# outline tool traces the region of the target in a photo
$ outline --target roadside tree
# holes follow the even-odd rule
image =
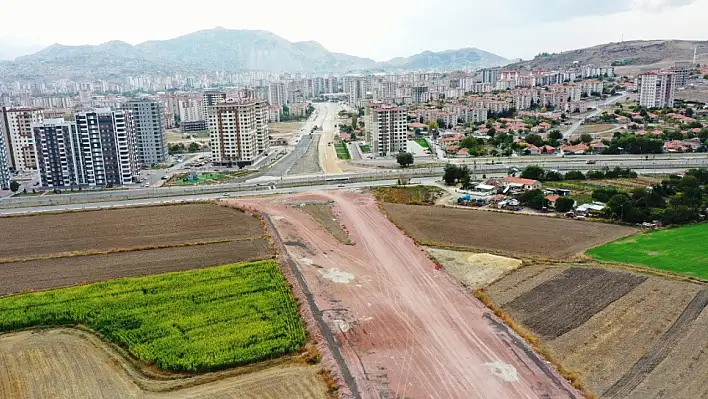
[[[396,157],[397,162],[401,167],[405,168],[413,164],[414,162],[414,158],[412,153],[406,152],[399,152]]]

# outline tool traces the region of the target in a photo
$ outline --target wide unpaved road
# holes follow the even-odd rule
[[[334,127],[335,122],[337,119],[340,108],[337,104],[328,102],[318,105],[320,113],[324,113],[324,119],[322,123],[323,134],[318,147],[320,166],[324,173],[329,174],[337,174],[342,173],[342,169],[338,166],[338,160],[334,146],[328,144],[334,142],[335,133],[339,129]]]
[[[292,258],[296,260],[317,305],[329,327],[340,343],[342,354],[357,383],[359,393],[365,398],[393,397],[424,398],[577,398],[583,397],[501,323],[481,304],[442,271],[436,271],[426,254],[381,214],[373,198],[368,195],[350,192],[330,192],[322,194],[242,200],[237,201],[259,209],[270,215]],[[340,244],[296,206],[300,202],[331,199],[355,246]]]

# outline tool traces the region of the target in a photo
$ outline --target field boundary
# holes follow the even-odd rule
[[[137,252],[161,249],[177,248],[208,245],[235,242],[263,240],[268,240],[267,234],[259,236],[228,239],[210,240],[206,241],[188,242],[173,244],[155,245],[139,247],[121,248],[117,248],[105,250],[90,250],[80,251],[62,252],[41,256],[18,258],[0,258],[0,264],[4,264],[26,262],[41,260],[47,260],[88,256],[105,255],[132,252]]]
[[[527,343],[533,348],[535,352],[546,360],[550,364],[557,369],[561,376],[571,383],[573,387],[581,391],[587,399],[597,399],[599,398],[587,387],[583,383],[577,374],[566,369],[552,356],[550,352],[533,333],[515,322],[511,316],[499,307],[497,307],[482,287],[474,291],[474,296],[499,318],[503,324],[507,326],[511,329]]]
[[[309,320],[314,320],[317,328],[325,341],[328,354],[335,363],[338,369],[335,375],[339,380],[343,382],[349,392],[343,392],[340,387],[340,397],[346,397],[344,393],[349,393],[354,399],[361,399],[356,382],[347,365],[342,355],[336,340],[326,324],[314,300],[314,297],[308,287],[305,280],[294,261],[288,254],[281,237],[270,217],[265,214],[259,213],[265,222],[270,231],[274,246],[276,247],[280,256],[283,261],[281,265],[287,264],[292,275],[296,280],[294,285],[299,288],[296,294],[294,287],[291,287],[297,299],[300,296],[304,297],[308,305],[309,311],[307,315],[312,317],[303,318],[307,325]],[[286,279],[291,276],[285,275]]]
[[[614,398],[622,398],[628,396],[668,355],[673,348],[693,322],[700,314],[708,304],[708,289],[703,289],[697,293],[691,301],[684,309],[678,318],[672,325],[652,347],[616,382],[602,394],[603,397]]]

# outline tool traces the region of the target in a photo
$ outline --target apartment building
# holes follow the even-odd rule
[[[218,91],[205,91],[202,96],[202,116],[204,120],[206,120],[208,107],[221,103],[226,102],[226,93]]]
[[[693,63],[689,61],[680,61],[673,64],[675,65],[668,70],[676,75],[676,87],[686,87],[687,81],[695,67]]]
[[[90,143],[83,143],[76,124],[60,117],[55,119],[46,119],[42,122],[32,125],[35,144],[37,164],[40,186],[59,189],[87,186],[86,179],[84,157],[84,151],[90,152]]]
[[[166,162],[168,155],[168,151],[165,128],[164,111],[164,107],[160,101],[148,99],[142,99],[129,101],[123,104],[123,108],[131,112],[135,128],[137,151],[137,159],[139,163],[149,165],[162,163]]]
[[[112,110],[108,108],[99,108],[91,111],[76,113],[76,123],[82,146],[82,157],[84,162],[86,183],[89,186],[111,186],[128,184],[137,181],[138,173],[136,151],[135,128],[132,120],[131,113],[124,110]]]
[[[488,68],[482,70],[482,83],[489,83],[493,86],[495,86],[497,81],[501,79],[500,78],[501,68]]]
[[[384,157],[387,156],[393,156],[402,151],[406,151],[407,147],[407,117],[405,109],[389,106],[374,106],[366,109],[365,120],[367,134],[367,138],[371,146],[373,155]]]
[[[36,163],[33,134],[32,133],[32,124],[42,122],[43,118],[43,110],[40,108],[11,108],[3,107],[0,119],[0,123],[2,123],[4,133],[8,159],[8,166],[17,171],[31,170],[36,169]]]
[[[675,92],[677,84],[676,74],[669,72],[649,72],[638,75],[638,100],[640,106],[648,108],[656,108],[673,107]]]
[[[287,105],[287,91],[286,87],[284,83],[271,83],[268,88],[268,95],[267,100],[270,105],[275,105],[280,106]]]
[[[8,156],[8,152],[7,148],[5,144],[5,136],[2,131],[4,129],[0,128],[0,189],[3,190],[9,189],[11,178],[9,167]]]
[[[218,104],[210,107],[208,125],[210,133],[210,144],[212,152],[212,160],[215,165],[228,166],[237,166],[241,167],[252,164],[257,161],[259,157],[266,153],[270,145],[268,134],[269,108],[267,102],[260,100],[250,100],[241,102],[230,102]]]

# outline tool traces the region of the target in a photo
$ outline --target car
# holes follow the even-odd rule
[[[150,183],[146,183],[142,185],[142,187],[149,188],[151,186]]]
[[[169,178],[169,176],[167,175],[165,175],[161,177],[161,180],[168,180]]]
[[[230,197],[230,193],[224,193],[223,192],[222,197]]]
[[[341,184],[336,187],[341,188],[347,187],[345,185]]]

